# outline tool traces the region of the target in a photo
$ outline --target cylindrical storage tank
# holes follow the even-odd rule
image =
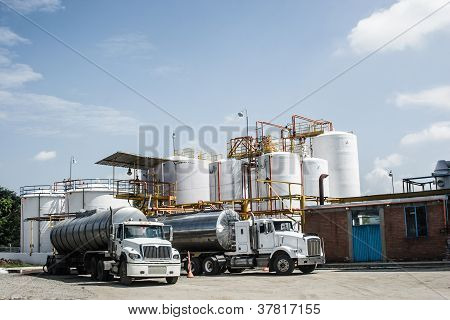
[[[210,201],[217,201],[232,200],[243,199],[243,191],[242,168],[242,161],[235,159],[226,159],[215,162],[209,164],[209,175],[210,197]]]
[[[328,174],[328,163],[326,160],[317,158],[304,158],[302,162],[302,170],[303,176],[304,192],[305,196],[319,197],[319,179],[322,174]],[[324,194],[325,198],[329,196],[329,181],[328,177],[323,180]],[[308,201],[308,205],[313,202]]]
[[[64,212],[64,194],[47,192],[47,193],[28,194],[21,196],[21,252],[30,253],[34,252],[35,253],[50,253],[53,249],[50,241],[51,223],[48,221],[25,221],[26,219],[31,218],[44,217],[53,214],[60,214]]]
[[[176,184],[175,188],[176,202],[178,204],[185,204],[196,203],[199,201],[210,201],[209,178],[209,162],[204,160],[194,159],[189,159],[187,160],[179,160],[175,161],[175,168]]]
[[[437,186],[436,186],[438,190],[445,189],[450,189],[450,161],[440,160],[439,160],[436,165],[436,166],[435,170],[433,174],[436,178]]]
[[[111,217],[113,217],[113,223],[120,223],[131,220],[138,221],[146,221],[146,216],[138,209],[131,207],[117,208],[113,210],[111,215],[111,210],[95,210],[77,214],[74,218],[67,219],[57,224],[51,231],[50,238],[53,245],[59,254],[67,254],[73,252],[96,251],[104,251],[108,250],[108,243],[110,235],[110,231]]]
[[[66,192],[65,207],[67,213],[73,213],[85,210],[93,210],[97,209],[102,210],[113,208],[113,209],[123,207],[130,206],[129,200],[114,198],[114,191],[113,187],[108,185],[91,183],[84,188],[77,186],[74,188],[69,188]]]
[[[173,227],[173,239],[172,243],[173,247],[181,251],[216,251],[220,252],[233,250],[234,241],[233,234],[234,222],[239,221],[239,215],[233,210],[229,210],[176,215],[168,216],[159,220],[165,224]]]
[[[359,162],[358,157],[357,136],[351,133],[335,131],[331,131],[313,138],[312,145],[314,157],[323,159],[328,161],[329,181],[329,195],[334,198],[353,197],[361,196],[360,189]]]
[[[258,166],[257,179],[262,180],[269,180],[273,181],[270,188],[267,183],[262,182],[258,182],[258,187],[259,197],[272,197],[294,195],[301,195],[301,168],[300,157],[298,154],[286,152],[276,152],[264,154],[258,158]],[[261,206],[261,210],[277,210],[296,209],[300,209],[300,200],[293,200],[291,205],[289,198],[282,201],[280,200],[264,201]],[[290,185],[285,182],[294,183]]]

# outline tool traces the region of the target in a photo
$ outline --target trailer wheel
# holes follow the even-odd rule
[[[314,265],[302,265],[297,268],[304,274],[308,274],[311,273],[315,270],[316,266],[316,264],[312,264]]]
[[[110,277],[109,271],[104,269],[104,262],[101,260],[99,260],[97,264],[97,280],[100,281],[105,281],[103,282],[109,281]]]
[[[191,261],[191,270],[194,276],[197,276],[202,274],[203,270],[202,271],[202,266],[199,258],[195,257],[190,259]],[[184,268],[187,273],[188,271],[188,260],[186,260],[184,264]]]
[[[130,286],[132,283],[132,278],[128,276],[127,275],[127,266],[126,261],[122,261],[120,264],[119,271],[120,283],[123,285]]]
[[[173,285],[173,284],[177,283],[179,277],[166,277],[166,280],[167,284]]]
[[[207,275],[216,275],[219,273],[220,269],[219,262],[218,264],[217,258],[213,257],[208,257],[204,259],[203,264],[203,270],[206,276]]]
[[[280,275],[288,275],[292,274],[293,271],[295,266],[294,267],[294,262],[287,254],[283,253],[276,256],[273,262],[274,269],[277,274]]]
[[[97,260],[95,256],[93,256],[90,260],[90,265],[89,269],[91,276],[92,279],[96,280],[97,278]]]

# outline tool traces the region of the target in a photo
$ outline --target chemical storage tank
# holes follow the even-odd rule
[[[210,201],[209,178],[209,162],[204,160],[194,159],[188,159],[186,160],[179,160],[175,161],[175,169],[176,185],[175,189],[176,201],[177,204],[183,204],[196,203],[199,201]]]
[[[304,189],[304,195],[309,196],[319,197],[319,179],[322,174],[329,174],[328,169],[328,163],[326,160],[317,158],[303,158],[302,164],[302,168]],[[329,182],[327,177],[323,181],[324,192],[324,196],[327,197],[329,196]],[[311,205],[316,204],[316,201],[309,201],[306,203]]]
[[[432,175],[436,177],[437,186],[436,186],[438,190],[445,189],[450,189],[450,161],[440,160],[437,163],[434,171]]]
[[[52,186],[32,186],[30,187],[21,187],[21,251],[30,254],[34,252],[41,253],[47,253],[51,252],[53,248],[50,241],[50,232],[52,227],[50,221],[24,221],[29,218],[44,217],[51,214],[59,214],[64,213],[64,193],[62,192],[52,190]]]
[[[84,210],[105,209],[131,206],[128,200],[114,198],[114,185],[113,181],[106,179],[85,179],[83,180],[78,180],[70,181],[65,183],[66,196],[65,203],[66,213],[72,213]]]
[[[361,195],[360,190],[359,163],[358,157],[357,136],[351,133],[335,131],[331,131],[313,138],[312,144],[314,157],[323,159],[328,161],[329,181],[329,196],[334,198],[349,197],[356,197]]]
[[[50,238],[53,245],[59,254],[67,254],[77,251],[81,252],[89,250],[96,251],[104,251],[108,250],[108,242],[110,234],[111,217],[114,223],[121,223],[131,219],[135,221],[147,221],[146,216],[138,209],[131,207],[124,207],[111,210],[95,210],[78,213],[75,217],[64,220],[56,225],[51,231]]]
[[[242,165],[242,161],[235,159],[224,159],[209,164],[209,176],[210,198],[211,201],[233,200],[242,199],[243,195]]]
[[[258,187],[259,197],[279,196],[296,195],[301,195],[301,168],[300,157],[298,154],[286,152],[276,152],[272,153],[268,153],[258,157],[258,161],[257,180],[269,180],[283,182],[296,183],[289,186],[289,184],[272,182],[272,190],[266,183],[258,182]],[[289,209],[291,204],[288,198],[283,201],[277,200],[268,201],[261,203],[260,210],[272,210]],[[300,209],[300,200],[294,200],[292,203],[292,209]]]
[[[239,220],[239,215],[233,210],[228,210],[188,214],[172,215],[158,219],[166,225],[172,226],[173,230],[173,239],[172,244],[175,249],[182,251],[228,251],[233,249],[234,242],[233,235],[233,231],[234,222]]]

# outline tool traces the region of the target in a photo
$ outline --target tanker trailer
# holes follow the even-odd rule
[[[68,274],[71,268],[76,268],[79,274],[90,274],[92,278],[101,281],[113,280],[114,276],[119,276],[121,284],[130,285],[134,279],[151,278],[165,278],[168,284],[176,283],[180,274],[180,253],[171,246],[172,229],[157,222],[150,222],[142,212],[132,207],[123,207],[123,208],[104,210],[95,210],[77,213],[71,218],[62,221],[51,230],[50,239],[55,249],[56,254],[48,256],[44,270],[51,274]]]
[[[171,215],[158,219],[173,228],[173,246],[181,252],[182,261],[184,261],[184,268],[188,270],[188,261],[187,256],[189,251],[191,271],[197,275],[203,274],[214,275],[222,273],[227,270],[231,273],[238,273],[247,269],[268,268],[280,275],[290,275],[296,267],[303,273],[310,273],[316,269],[316,265],[326,263],[321,239],[316,235],[300,233],[294,230],[293,223],[290,219],[256,218],[252,215],[250,220],[240,220],[238,213],[233,210],[228,210],[203,212],[190,214]]]

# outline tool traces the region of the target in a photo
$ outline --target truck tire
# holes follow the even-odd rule
[[[302,265],[297,268],[304,274],[308,274],[311,273],[315,270],[316,266],[316,264],[312,265]]]
[[[173,284],[177,283],[179,277],[166,277],[166,280],[167,284],[173,285]]]
[[[276,256],[273,262],[273,266],[276,273],[276,274],[281,275],[288,275],[292,274],[293,271],[295,266],[293,260],[287,254],[283,253]]]
[[[202,273],[203,272],[201,263],[199,258],[192,258],[191,261],[191,270],[194,276],[201,275]],[[186,260],[184,264],[184,268],[187,273],[188,271],[188,260]]]
[[[104,262],[101,260],[99,260],[97,264],[97,280],[105,282],[110,280],[110,275],[109,270],[105,270],[104,267]]]
[[[219,273],[220,269],[220,267],[217,258],[213,257],[208,257],[204,259],[203,262],[202,266],[204,274],[209,276],[212,275],[216,275]]]
[[[127,265],[125,261],[123,261],[120,263],[119,272],[120,282],[122,285],[129,286],[132,284],[132,278],[128,276],[127,275]]]
[[[91,278],[95,280],[97,279],[97,259],[94,255],[92,258],[91,256],[89,269],[91,276]]]

